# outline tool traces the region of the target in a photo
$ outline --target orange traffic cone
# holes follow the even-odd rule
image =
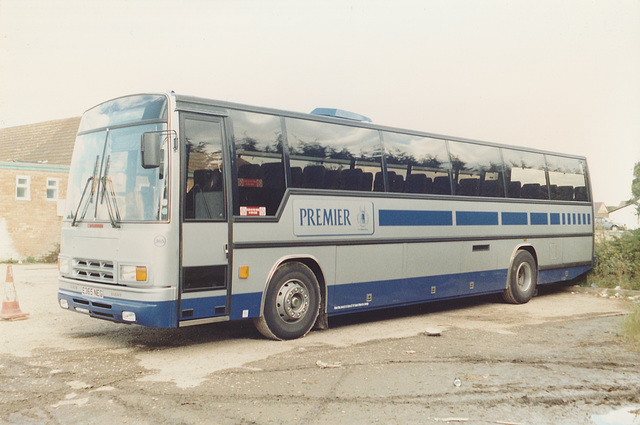
[[[23,313],[20,309],[19,304],[17,299],[17,295],[13,279],[12,266],[8,265],[7,267],[5,285],[5,292],[0,313],[0,318],[6,320],[25,318],[30,313]]]

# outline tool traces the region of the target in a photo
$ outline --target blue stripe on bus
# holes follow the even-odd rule
[[[456,224],[465,226],[470,225],[497,225],[499,224],[497,212],[483,212],[461,211],[456,211]]]
[[[502,212],[502,225],[528,225],[528,217],[527,213],[523,212]]]
[[[424,277],[335,285],[328,288],[328,294],[329,302],[327,311],[329,315],[335,315],[398,306],[502,292],[506,288],[508,269],[495,270]],[[590,270],[592,266],[580,266],[539,271],[539,284],[545,284],[573,279]],[[431,291],[435,286],[435,292]]]
[[[530,221],[532,225],[547,225],[548,223],[548,214],[546,213],[530,213]]]
[[[449,226],[453,225],[452,215],[452,211],[408,210],[379,210],[379,226]]]
[[[501,292],[506,288],[507,269],[486,271],[390,280],[334,285],[328,288],[329,305],[327,310],[330,315],[401,305],[420,303],[430,301]],[[371,294],[371,301],[367,301],[367,296]]]
[[[593,267],[589,266],[580,266],[576,267],[571,267],[547,270],[540,270],[538,278],[538,284],[545,284],[563,281],[571,280],[589,271]]]
[[[456,225],[461,226],[493,226],[501,224],[509,226],[514,225],[584,225],[591,224],[591,214],[583,213],[570,213],[508,212],[467,211],[455,211]],[[453,211],[412,210],[378,210],[379,226],[453,226]]]

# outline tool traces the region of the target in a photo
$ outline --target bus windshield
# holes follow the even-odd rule
[[[150,102],[147,95],[139,97],[120,99],[93,109],[85,114],[81,128],[89,131],[79,134],[75,144],[72,162],[70,169],[65,219],[74,219],[74,223],[85,220],[109,220],[114,224],[121,221],[164,221],[168,219],[168,160],[169,150],[166,136],[162,146],[162,160],[159,167],[147,169],[142,167],[141,138],[145,132],[166,132],[167,125],[163,120],[165,112],[157,107],[158,99],[153,97]],[[156,110],[153,115],[137,116],[134,111],[145,110],[145,102]],[[103,128],[93,131],[87,129],[88,122],[96,126],[117,125],[115,129]],[[125,121],[132,121],[129,126]]]

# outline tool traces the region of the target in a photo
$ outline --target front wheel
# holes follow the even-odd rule
[[[516,255],[511,266],[507,286],[503,294],[503,298],[506,302],[514,304],[522,304],[526,303],[533,297],[537,284],[537,268],[535,260],[531,254],[525,250],[521,250]]]
[[[320,299],[319,284],[313,272],[305,264],[294,262],[284,264],[277,269],[269,283],[265,296],[264,310],[263,315],[254,321],[259,332],[269,339],[286,340],[300,338],[308,333],[314,325],[319,313]]]

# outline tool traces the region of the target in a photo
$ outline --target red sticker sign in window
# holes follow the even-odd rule
[[[239,178],[238,181],[238,186],[241,187],[246,187],[259,188],[263,187],[263,184],[262,179],[243,178]]]
[[[243,216],[266,216],[266,207],[241,206],[240,209],[240,215]]]

